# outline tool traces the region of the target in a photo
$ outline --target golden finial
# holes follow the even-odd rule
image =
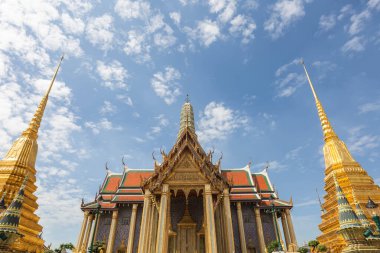
[[[302,58],[300,62],[303,66],[309,85],[313,94],[318,112],[318,113],[321,123],[321,124],[325,142],[326,141],[331,138],[336,137],[337,137],[330,123],[321,103],[316,93],[313,85],[307,70],[304,62]]]
[[[48,89],[46,93],[43,97],[31,121],[28,128],[23,134],[33,138],[36,139],[37,137],[38,130],[40,126],[49,95],[56,78],[58,72],[60,68],[64,56],[62,55],[59,62],[52,79]]]

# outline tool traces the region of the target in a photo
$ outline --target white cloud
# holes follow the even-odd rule
[[[158,72],[154,74],[152,79],[151,80],[151,84],[153,89],[158,96],[164,99],[165,103],[169,105],[176,101],[176,98],[181,94],[180,87],[181,87],[178,82],[179,81],[181,77],[181,73],[176,69],[172,67],[169,66],[165,68],[165,72]]]
[[[117,100],[118,99],[128,105],[132,107],[133,106],[133,102],[131,98],[131,97],[128,96],[124,94],[118,94],[117,96]]]
[[[363,30],[364,28],[365,23],[371,16],[370,12],[367,10],[365,10],[358,14],[356,14],[351,16],[351,24],[348,29],[348,33],[351,35],[355,35]]]
[[[379,147],[380,143],[380,136],[370,134],[366,133],[363,133],[364,127],[360,126],[349,129],[349,136],[347,144],[349,148],[350,151],[357,154],[362,155],[367,154],[365,155],[370,155],[369,152],[373,149]]]
[[[102,114],[108,114],[116,112],[117,110],[116,106],[115,106],[109,101],[104,101],[104,102],[99,112]]]
[[[305,84],[307,80],[302,68],[299,64],[301,60],[300,58],[296,58],[290,62],[278,68],[275,73],[276,78],[277,78],[275,82],[277,91],[277,97],[288,97],[294,94],[301,86]],[[325,78],[329,72],[333,71],[337,65],[329,61],[314,61],[311,65],[313,66],[314,71],[317,71],[318,75],[314,75],[317,80],[321,80]]]
[[[320,18],[319,22],[319,26],[321,30],[326,31],[331,30],[336,24],[336,16],[333,14],[329,14],[331,15],[322,15]]]
[[[368,7],[372,9],[380,10],[380,0],[369,0],[367,3]]]
[[[224,8],[226,4],[226,0],[210,0],[208,1],[210,8],[210,12],[215,13],[219,12],[220,11]]]
[[[340,11],[340,14],[338,16],[338,20],[341,20],[349,15],[350,15],[354,12],[352,6],[353,5],[348,4],[344,6],[343,6]]]
[[[97,71],[99,75],[104,82],[102,84],[106,87],[113,89],[119,88],[120,89],[127,89],[128,85],[126,84],[125,80],[128,76],[127,71],[121,64],[121,63],[115,60],[110,63],[106,63],[102,61],[97,61]]]
[[[236,6],[236,0],[229,0],[226,5],[223,11],[219,14],[218,18],[220,22],[225,23],[231,20],[231,19],[234,15],[236,11],[237,7]]]
[[[364,113],[380,111],[380,101],[374,101],[376,102],[371,102],[363,104],[364,105],[359,106],[359,111],[360,113]]]
[[[113,123],[106,118],[103,118],[99,120],[101,121],[96,122],[92,122],[92,121],[85,122],[84,126],[92,130],[93,134],[97,135],[98,134],[102,131],[105,130],[121,130],[123,129],[119,126],[113,126]]]
[[[305,14],[304,7],[304,2],[301,0],[278,0],[275,4],[270,7],[271,16],[266,20],[264,24],[264,28],[270,35],[273,39],[277,39],[279,37],[284,34],[285,29],[293,23],[297,21],[302,18]]]
[[[184,6],[188,5],[192,5],[198,3],[198,0],[179,0],[182,5]]]
[[[249,118],[243,115],[238,111],[227,107],[222,103],[218,103],[213,101],[209,103],[201,113],[198,125],[198,129],[197,133],[198,137],[201,142],[210,142],[216,140],[223,140],[227,138],[232,133],[239,129],[247,129],[248,127]]]
[[[154,118],[157,122],[157,123],[155,126],[151,127],[150,131],[147,133],[146,134],[146,138],[150,139],[154,139],[156,136],[160,134],[163,129],[169,125],[169,121],[164,114],[160,114]]]
[[[62,25],[66,32],[74,34],[79,34],[83,33],[85,26],[84,22],[79,18],[74,18],[67,13],[63,13],[62,16]]]
[[[254,169],[258,171],[260,171],[267,167],[268,171],[279,172],[283,171],[287,169],[286,165],[285,165],[282,163],[275,160],[271,160],[273,161],[262,162],[264,163],[259,163],[255,165],[254,164]]]
[[[176,25],[179,25],[181,21],[181,14],[178,12],[171,12],[169,15],[170,17]]]
[[[364,51],[365,49],[366,40],[361,36],[356,36],[352,38],[344,44],[341,50],[345,53],[349,53],[356,52]]]
[[[124,48],[124,52],[128,55],[137,57],[137,61],[140,63],[149,61],[151,58],[149,53],[150,51],[150,47],[146,42],[147,38],[146,37],[143,33],[133,30],[132,30],[128,32],[128,38]]]
[[[288,97],[294,94],[296,90],[304,84],[306,83],[306,78],[304,74],[300,71],[294,72],[289,71],[289,69],[299,64],[300,60],[299,58],[295,59],[289,63],[286,64],[277,69],[275,74],[277,78],[275,82],[277,86],[277,97]]]
[[[101,50],[106,50],[111,49],[114,36],[113,31],[113,18],[109,14],[105,14],[103,15],[95,18],[91,18],[88,22],[86,30],[87,39],[95,46],[99,46]]]
[[[198,21],[197,26],[195,29],[191,29],[187,27],[185,29],[191,38],[195,40],[199,40],[201,44],[202,44],[207,47],[213,43],[221,36],[220,29],[217,23],[208,19],[204,19],[206,20]]]
[[[121,18],[126,19],[146,19],[150,14],[150,4],[146,1],[140,1],[122,0],[118,0],[114,8],[115,11]]]
[[[241,34],[243,38],[241,43],[246,44],[250,42],[250,41],[254,39],[254,34],[252,33],[256,30],[256,26],[255,22],[251,21],[249,21],[247,17],[243,15],[238,15],[232,19],[230,23],[231,27],[229,28],[229,32],[232,34]]]
[[[154,41],[155,45],[156,45],[163,49],[170,47],[174,45],[176,41],[176,37],[174,36],[173,35],[173,31],[169,26],[165,26],[165,27],[163,30],[163,32],[156,33],[154,36]]]
[[[311,199],[313,200],[307,200],[302,202],[296,203],[295,204],[296,207],[300,207],[311,206],[319,205],[319,204],[318,200],[314,199],[316,200]]]

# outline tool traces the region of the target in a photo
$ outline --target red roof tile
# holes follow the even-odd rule
[[[149,178],[153,173],[153,171],[149,171],[143,170],[139,171],[136,170],[132,171],[127,171],[125,174],[125,176],[122,183],[122,187],[140,187],[142,179]]]
[[[254,179],[257,183],[258,185],[259,191],[274,191],[271,188],[270,184],[266,176],[259,174],[254,174]]]
[[[109,175],[103,187],[102,192],[103,193],[115,193],[117,190],[119,186],[121,180],[121,176],[123,175]]]
[[[243,170],[224,170],[223,172],[222,170],[222,175],[226,177],[228,181],[232,181],[234,187],[235,186],[250,186],[252,185],[250,180],[249,178],[250,174],[247,171]]]

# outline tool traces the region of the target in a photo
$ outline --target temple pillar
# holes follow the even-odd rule
[[[108,239],[107,248],[106,253],[112,253],[115,241],[116,232],[118,217],[118,210],[114,210],[112,213],[112,219],[111,224],[110,231]]]
[[[227,252],[232,253],[236,252],[235,251],[234,240],[233,232],[232,221],[230,205],[229,189],[227,188],[223,190],[223,199],[224,211],[223,209],[225,228],[226,230]]]
[[[92,230],[90,235],[89,242],[90,245],[88,246],[89,248],[92,244],[94,239],[97,239],[93,237],[96,237],[97,232],[99,225],[99,221],[98,223],[100,214],[98,211],[94,217],[95,221],[95,225]]]
[[[152,240],[153,235],[152,234],[152,221],[154,209],[155,208],[152,201],[151,201],[149,205],[149,211],[147,219],[147,234],[145,244],[146,244],[147,252],[151,252],[150,251]]]
[[[291,243],[289,231],[287,222],[286,221],[286,216],[285,212],[281,212],[281,220],[284,233],[285,240],[286,244],[286,249],[289,250],[290,243]]]
[[[259,253],[265,253],[266,251],[266,247],[264,238],[264,234],[263,230],[261,217],[260,213],[260,209],[257,207],[254,208],[256,222],[257,232],[258,239],[259,245]]]
[[[156,241],[157,237],[158,221],[158,212],[156,207],[155,204],[152,208],[152,219],[151,232],[150,231],[151,235],[152,233],[151,240],[150,252],[155,252]],[[166,230],[167,232],[167,229]]]
[[[157,234],[156,249],[156,253],[166,253],[167,251],[167,239],[168,235],[167,226],[167,213],[168,205],[169,185],[167,184],[163,184],[162,187],[160,206]]]
[[[298,248],[295,233],[293,225],[291,216],[289,208],[285,210],[286,220],[287,222],[290,235],[291,242],[293,249],[291,250],[296,251]]]
[[[247,253],[247,249],[245,237],[244,226],[242,211],[241,207],[241,203],[239,202],[237,202],[237,215],[238,219],[239,235],[241,245],[241,249],[242,253]]]
[[[75,252],[79,252],[80,251],[84,236],[86,229],[87,224],[87,220],[89,213],[90,212],[86,211],[84,212],[84,216],[80,232],[79,234],[77,243]]]
[[[150,201],[151,194],[149,190],[147,189],[145,190],[144,199],[144,203],[143,207],[142,218],[140,228],[139,242],[138,251],[140,253],[146,253],[146,247],[147,245],[145,244],[147,235],[147,225],[148,215],[150,212]]]
[[[135,232],[136,222],[136,218],[137,214],[138,204],[133,204],[132,211],[132,213],[130,222],[129,233],[128,238],[127,251],[126,253],[133,253],[133,245]]]
[[[89,214],[88,218],[87,219],[87,229],[86,233],[84,237],[83,243],[81,248],[81,252],[87,252],[87,247],[89,239],[90,233],[91,233],[92,223],[94,219],[94,215],[93,214]]]
[[[217,253],[217,249],[215,227],[213,204],[211,187],[208,183],[205,186],[205,195],[204,193],[205,201],[205,207],[206,213],[205,211],[206,217],[206,240],[207,248],[209,249],[208,253]]]

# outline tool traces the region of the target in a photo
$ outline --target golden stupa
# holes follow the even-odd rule
[[[36,180],[36,172],[35,165],[38,147],[37,140],[38,136],[38,132],[50,92],[61,64],[63,57],[62,57],[52,79],[49,87],[46,93],[43,97],[28,127],[14,143],[5,156],[0,162],[0,195],[6,192],[5,203],[8,206],[17,193],[26,175],[28,178],[25,188],[25,193],[18,230],[22,237],[14,242],[11,248],[16,251],[25,252],[43,252],[44,242],[41,238],[42,226],[38,223],[40,218],[34,213],[38,209],[37,198],[34,194],[37,188],[35,184]]]
[[[337,135],[334,131],[330,123],[314,88],[305,66],[302,62],[306,76],[313,94],[321,123],[324,139],[323,151],[325,163],[325,184],[324,188],[326,192],[322,206],[323,211],[321,216],[322,221],[319,227],[322,233],[317,239],[322,244],[328,247],[331,252],[340,252],[348,245],[341,233],[338,233],[340,229],[338,211],[337,194],[333,175],[335,175],[338,182],[349,202],[350,203],[356,203],[364,210],[369,197],[376,203],[380,203],[380,188],[361,166],[352,156],[345,144]],[[369,221],[372,218],[366,214]],[[353,204],[352,208],[357,208]]]

